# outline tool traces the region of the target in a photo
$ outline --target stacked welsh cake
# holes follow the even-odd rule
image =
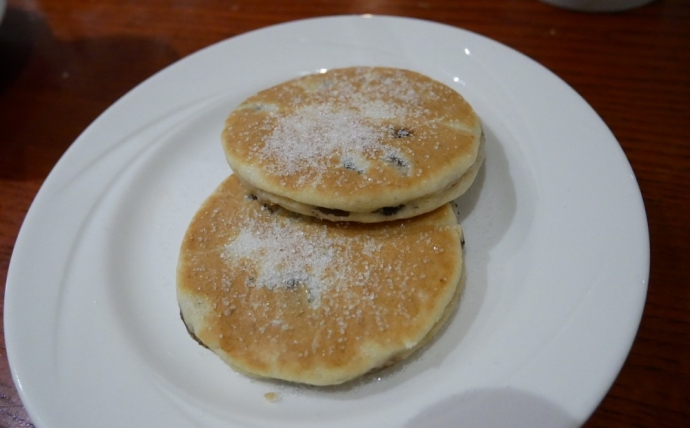
[[[352,67],[305,76],[277,85],[250,97],[229,114],[222,135],[222,147],[233,172],[202,205],[191,222],[182,243],[177,274],[177,295],[183,321],[191,335],[236,370],[249,375],[314,385],[336,385],[400,361],[433,338],[455,308],[463,287],[463,233],[449,203],[470,187],[483,161],[483,133],[478,117],[466,101],[453,89],[413,71],[376,67]]]

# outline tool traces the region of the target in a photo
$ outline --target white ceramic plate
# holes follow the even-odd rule
[[[449,426],[563,427],[581,424],[599,403],[620,369],[635,335],[645,298],[649,259],[646,219],[636,180],[618,143],[596,113],[565,83],[535,62],[496,42],[459,29],[422,21],[385,17],[352,16],[315,19],[285,24],[242,35],[202,50],[151,77],[112,106],[85,131],[61,159],[35,199],[17,241],[8,276],[5,309],[6,342],[15,382],[33,420],[42,428],[147,426],[154,427],[400,427]],[[466,237],[467,287],[458,312],[440,338],[428,350],[399,367],[347,388],[324,391],[253,380],[237,374],[189,338],[180,320],[175,297],[175,268],[178,249],[187,225],[200,203],[229,172],[218,139],[225,115],[244,98],[261,89],[302,74],[349,65],[384,65],[413,69],[444,82],[463,94],[481,115],[487,135],[487,162],[470,192],[459,201]],[[264,398],[266,392],[277,392],[282,399],[274,404]]]

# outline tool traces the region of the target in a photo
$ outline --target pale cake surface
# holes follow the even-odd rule
[[[474,181],[483,162],[484,156],[484,150],[482,141],[478,158],[465,174],[460,177],[457,181],[450,184],[445,188],[433,194],[412,200],[394,207],[387,207],[371,212],[349,212],[324,208],[305,204],[267,192],[253,186],[245,181],[244,186],[264,201],[279,205],[291,211],[332,221],[352,221],[366,223],[373,223],[410,218],[433,210],[446,203],[455,199],[464,194]]]
[[[181,247],[177,276],[177,294],[182,316],[190,332],[201,342],[236,370],[251,375],[316,385],[330,385],[342,383],[405,357],[430,338],[447,317],[459,295],[462,273],[462,231],[449,204],[416,218],[372,225],[359,223],[334,223],[300,215],[278,208],[268,208],[247,194],[234,174],[223,182],[201,207],[190,224]]]
[[[390,220],[391,210],[401,218],[428,212],[459,196],[458,192],[447,192],[447,188],[466,189],[471,184],[482,158],[482,128],[478,116],[461,95],[448,86],[418,73],[407,70],[378,67],[354,67],[332,70],[291,80],[260,92],[244,101],[227,117],[222,136],[223,148],[230,166],[251,187],[261,190],[265,198],[277,203],[292,200],[300,213],[337,220],[376,221]],[[426,202],[415,209],[401,210],[401,205],[420,200]],[[463,177],[465,184],[458,186]]]

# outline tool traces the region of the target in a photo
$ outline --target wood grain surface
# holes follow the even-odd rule
[[[535,0],[423,0],[310,0],[223,1],[219,0],[10,0],[0,27],[0,283],[4,287],[13,247],[27,210],[49,172],[79,134],[114,101],[158,70],[208,45],[248,31],[283,22],[315,16],[367,13],[421,18],[460,27],[490,37],[533,58],[560,76],[588,101],[613,131],[631,162],[641,188],[647,212],[651,242],[651,273],[648,296],[637,338],[615,383],[585,427],[690,427],[690,0],[659,0],[638,9],[620,13],[592,14],[561,10]],[[7,362],[3,338],[0,343],[0,428],[33,426],[17,394]]]

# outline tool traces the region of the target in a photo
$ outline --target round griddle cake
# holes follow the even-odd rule
[[[480,121],[471,106],[453,89],[421,74],[407,70],[377,67],[351,67],[301,77],[264,90],[246,100],[227,117],[222,136],[223,147],[229,164],[245,185],[263,199],[303,214],[337,221],[378,222],[410,217],[430,211],[460,196],[471,185],[483,160],[483,135]]]
[[[461,242],[462,231],[449,204],[413,219],[374,224],[345,222],[335,223],[293,213],[276,206],[269,207],[245,192],[236,176],[232,175],[205,201],[190,224],[181,247],[177,275],[177,295],[182,317],[190,333],[233,368],[245,374],[315,385],[332,385],[348,381],[372,370],[394,363],[407,356],[432,337],[453,309],[460,293],[463,267]]]

